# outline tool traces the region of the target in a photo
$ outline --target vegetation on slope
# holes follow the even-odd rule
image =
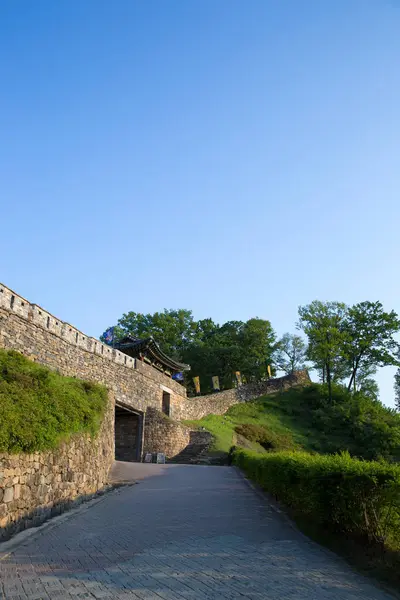
[[[196,427],[203,427],[214,435],[213,454],[226,454],[232,445],[237,445],[261,452],[294,449],[326,454],[347,451],[353,456],[370,460],[385,459],[391,461],[400,460],[400,414],[384,406],[379,401],[361,393],[352,394],[342,387],[334,385],[332,391],[333,402],[329,400],[329,393],[325,385],[313,384],[304,388],[293,388],[283,393],[263,397],[255,401],[236,405],[230,408],[225,415],[209,415],[198,421],[187,421],[186,424]],[[249,425],[260,427],[265,431],[265,437],[255,438],[253,434],[246,435],[244,428]]]
[[[33,452],[57,447],[61,440],[68,438],[72,433],[87,432],[93,435],[98,431],[107,402],[107,390],[98,384],[63,376],[31,361],[17,352],[0,350],[0,452]]]

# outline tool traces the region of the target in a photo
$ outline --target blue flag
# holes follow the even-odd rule
[[[184,379],[184,377],[183,372],[179,372],[172,375],[172,379],[176,381],[183,381]]]
[[[114,327],[110,327],[103,333],[103,337],[106,343],[111,343],[113,342],[115,338],[114,333]]]

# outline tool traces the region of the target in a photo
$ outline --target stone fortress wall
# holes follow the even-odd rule
[[[223,414],[231,406],[236,403],[250,400],[272,392],[309,381],[308,371],[301,371],[292,375],[255,384],[250,384],[213,394],[187,399],[185,388],[153,367],[139,360],[132,358],[92,337],[86,335],[71,325],[62,321],[35,304],[31,304],[25,299],[0,283],[0,347],[18,350],[29,358],[50,367],[58,370],[61,374],[94,381],[105,385],[113,395],[114,401],[122,406],[130,407],[144,414],[149,407],[162,411],[162,392],[167,391],[171,397],[170,417],[175,420],[198,419],[208,414]]]
[[[162,410],[162,392],[166,390],[171,394],[172,417],[175,408],[186,399],[186,389],[172,379],[150,366],[102,343],[98,340],[83,333],[71,325],[55,317],[36,304],[32,304],[0,283],[0,347],[18,350],[29,358],[57,370],[64,375],[95,381],[103,384],[114,393],[116,401],[144,412],[149,405]]]
[[[180,406],[188,402],[185,388],[159,371],[114,349],[87,335],[38,306],[31,303],[0,283],[0,348],[18,350],[30,359],[54,369],[64,375],[99,382],[108,388],[109,405],[101,430],[97,438],[93,440],[88,436],[75,436],[56,450],[49,452],[16,455],[0,454],[0,539],[32,524],[37,524],[78,499],[95,493],[107,483],[109,472],[114,459],[114,415],[115,405],[134,410],[141,427],[141,451],[165,451],[163,438],[167,426],[160,429],[159,419],[154,416],[162,411],[163,392],[170,393],[171,417],[186,413]],[[188,435],[185,428],[171,418],[168,430],[168,453],[177,455],[187,444]],[[139,436],[139,425],[134,435]],[[146,424],[146,417],[149,407],[148,420]]]
[[[245,384],[239,387],[212,394],[197,397],[186,402],[176,410],[182,410],[180,419],[185,420],[197,420],[209,414],[214,414],[219,415],[223,414],[232,406],[241,402],[247,402],[259,398],[264,395],[283,391],[291,387],[309,384],[311,381],[307,370],[293,372],[293,374],[256,383]]]
[[[164,452],[169,458],[179,454],[189,443],[193,432],[179,421],[199,419],[208,414],[224,414],[230,406],[309,380],[307,372],[299,372],[293,376],[238,388],[196,398],[187,399],[185,388],[156,369],[141,361],[130,357],[83,333],[68,323],[62,321],[36,304],[31,303],[0,283],[0,348],[18,350],[30,359],[57,370],[63,375],[89,380],[105,385],[108,390],[109,404],[100,433],[95,440],[85,435],[75,436],[55,451],[28,455],[0,454],[0,540],[28,525],[37,524],[78,499],[95,493],[105,486],[114,457],[114,444],[124,433],[129,421],[121,424],[115,435],[115,406],[132,410],[137,415],[136,426],[130,437],[139,440],[138,459],[144,452]],[[162,400],[165,392],[170,394],[170,417],[162,415]]]

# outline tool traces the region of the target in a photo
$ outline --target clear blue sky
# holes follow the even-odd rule
[[[278,334],[294,330],[298,305],[317,299],[351,302],[380,299],[386,308],[400,312],[399,247],[400,199],[400,3],[396,0],[106,0],[2,0],[0,8],[0,181],[1,189],[0,281],[91,335],[97,336],[128,310],[151,312],[165,308],[185,307],[192,309],[196,318],[211,317],[220,322],[257,316],[270,319]],[[379,375],[382,401],[393,403],[391,369]]]

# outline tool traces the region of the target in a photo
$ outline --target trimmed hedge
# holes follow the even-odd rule
[[[233,451],[233,462],[262,487],[285,505],[291,508],[296,516],[302,517],[336,533],[341,533],[353,538],[373,540],[393,549],[400,548],[400,467],[382,462],[368,462],[352,458],[346,453],[339,455],[316,455],[300,452],[287,452],[260,454],[239,449]]]
[[[0,350],[0,452],[8,452],[12,453],[40,451],[57,447],[61,440],[66,439],[73,433],[87,432],[93,435],[97,433],[103,417],[107,402],[107,390],[102,386],[90,382],[63,376],[29,360],[18,352],[12,351]]]

